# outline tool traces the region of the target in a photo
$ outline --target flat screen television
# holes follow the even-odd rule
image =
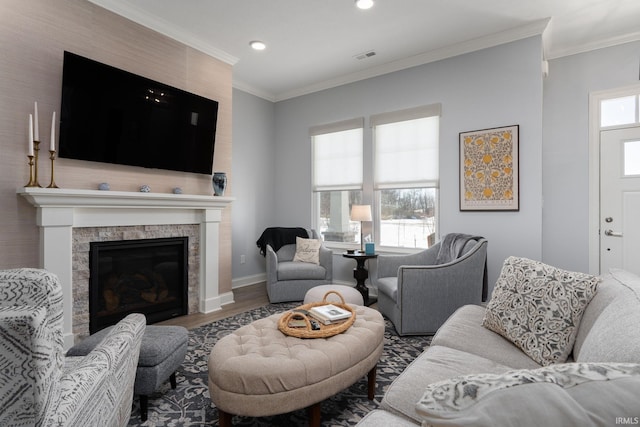
[[[217,120],[218,102],[83,57],[69,52],[64,52],[62,95],[60,119],[59,156],[64,158],[205,174],[211,174],[212,170]]]

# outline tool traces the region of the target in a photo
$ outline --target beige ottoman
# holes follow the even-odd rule
[[[334,284],[328,284],[326,285],[321,285],[311,288],[305,295],[304,304],[323,301],[323,299],[326,293],[331,290],[339,292],[343,297],[346,303],[357,305],[364,305],[364,300],[362,295],[356,288],[347,286]],[[339,297],[334,294],[330,294],[327,298],[327,302],[341,302]]]
[[[240,328],[218,341],[212,350],[208,362],[208,382],[211,399],[220,412],[219,422],[221,427],[231,426],[232,414],[245,416],[258,417],[286,413],[304,408],[310,408],[310,426],[320,426],[320,402],[350,386],[367,375],[369,383],[368,397],[373,400],[375,392],[376,365],[382,353],[385,324],[379,311],[358,305],[354,324],[347,331],[329,338],[304,339],[287,336],[278,330],[277,321],[283,313],[275,314]]]

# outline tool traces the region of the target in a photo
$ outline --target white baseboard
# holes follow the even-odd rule
[[[246,276],[232,279],[232,289],[234,289],[252,285],[267,281],[266,280],[266,273],[261,273],[254,275]],[[349,281],[333,280],[332,284],[333,283],[346,286],[355,287],[355,283],[351,280]]]
[[[232,279],[232,289],[234,289],[252,285],[266,281],[266,273],[262,273],[254,275],[246,276]]]

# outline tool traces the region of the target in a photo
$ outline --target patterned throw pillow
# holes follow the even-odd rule
[[[321,245],[321,241],[317,239],[307,239],[296,237],[296,250],[293,261],[296,262],[303,262],[312,263],[318,265],[319,263],[319,250]]]
[[[416,406],[416,411],[421,417],[425,426],[456,426],[472,424],[478,426],[514,425],[524,426],[559,425],[587,425],[591,426],[612,425],[614,419],[622,414],[633,417],[640,413],[635,394],[640,388],[640,364],[612,363],[567,363],[530,370],[516,370],[498,374],[483,373],[461,376],[430,384]]]
[[[598,278],[587,274],[567,271],[524,258],[509,257],[505,261],[483,319],[483,326],[503,336],[511,341],[536,362],[544,366],[556,363],[565,362],[572,350],[581,318],[587,305],[596,292]]]

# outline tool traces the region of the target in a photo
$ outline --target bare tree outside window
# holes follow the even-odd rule
[[[436,205],[436,190],[432,188],[418,188],[416,189],[404,189],[384,190],[380,191],[380,210],[381,214],[380,223],[380,245],[410,248],[426,248],[432,245],[435,239],[436,225],[435,209]]]

